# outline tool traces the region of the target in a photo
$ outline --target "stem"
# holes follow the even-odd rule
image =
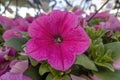
[[[107,0],[95,13],[94,15],[93,13],[93,16],[89,18],[90,19],[86,21],[88,22],[92,19],[93,19],[96,14],[109,2],[109,0]]]

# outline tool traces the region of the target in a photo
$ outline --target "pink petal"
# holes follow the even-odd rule
[[[13,37],[21,37],[23,36],[16,31],[17,30],[12,29],[10,30],[8,30],[4,32],[3,36],[2,36],[5,41],[6,41]]]
[[[75,60],[75,55],[68,50],[65,46],[54,45],[50,47],[51,49],[52,50],[48,53],[52,53],[50,54],[49,55],[48,61],[51,66],[56,69],[62,71],[64,71],[70,68],[73,64]]]
[[[94,74],[91,78],[93,79],[91,80],[102,80],[100,78],[95,75]]]
[[[74,14],[66,11],[62,11],[56,10],[52,12],[46,17],[49,17],[48,21],[49,25],[48,24],[49,28],[48,26],[49,32],[50,30],[53,34],[53,36],[59,34],[63,34],[63,36],[65,31],[66,33],[70,31],[71,29],[75,28],[78,24],[78,17]]]
[[[120,70],[120,56],[113,64],[113,66],[116,70]]]
[[[32,39],[28,41],[26,45],[26,51],[28,54],[30,56],[35,59],[39,61],[44,60],[48,59],[47,58],[48,53],[49,54],[48,48],[51,43],[50,42],[50,41],[43,40],[37,39]]]
[[[29,30],[28,28],[28,32],[31,37],[43,39],[50,39],[51,37],[51,32],[47,30],[49,30],[48,19],[46,16],[41,17],[39,20],[39,17],[36,21],[35,19],[32,24],[31,23]],[[36,35],[37,35],[37,36],[36,37]]]
[[[27,20],[23,18],[18,18],[14,20],[16,21],[15,22],[16,24],[14,28],[18,29],[20,31],[25,31],[25,33],[28,29],[29,24]]]
[[[103,18],[104,19],[108,18],[110,14],[109,15],[109,11],[106,11],[98,13],[93,17],[96,18]],[[88,19],[94,15],[94,13],[91,13],[90,15],[86,17]]]
[[[85,78],[76,76],[75,75],[71,75],[72,80],[87,80]]]
[[[0,23],[5,30],[11,29],[15,24],[13,20],[4,16],[0,16]]]
[[[81,54],[87,50],[90,44],[90,40],[88,36],[85,32],[83,28],[79,26],[80,27],[78,27],[74,29],[65,36],[62,38],[64,38],[64,42],[63,43],[65,44],[63,44],[67,49],[73,53],[77,54]]]
[[[15,60],[13,61],[12,61],[10,65],[11,69],[10,72],[15,73],[23,73],[28,67],[28,60]]]
[[[28,77],[23,75],[24,74],[19,74],[7,72],[8,73],[3,74],[5,75],[0,76],[0,80],[32,80],[32,79]]]

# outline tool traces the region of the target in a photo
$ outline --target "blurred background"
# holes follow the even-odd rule
[[[36,16],[40,13],[47,13],[53,10],[59,9],[60,10],[64,10],[73,11],[71,10],[76,8],[78,8],[76,9],[82,10],[87,14],[88,14],[92,12],[99,12],[107,10],[110,10],[110,12],[115,14],[115,15],[119,17],[120,15],[120,10],[119,12],[120,6],[120,0],[0,0],[0,15],[3,15],[8,17],[13,18],[17,15],[24,17],[31,16]]]

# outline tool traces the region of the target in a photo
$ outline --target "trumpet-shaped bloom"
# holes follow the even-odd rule
[[[78,17],[75,15],[69,12],[63,11],[58,11],[56,10],[47,15],[39,17],[35,20],[33,22],[30,26],[28,30],[28,32],[31,37],[31,39],[27,42],[26,46],[26,50],[29,56],[30,56],[38,61],[40,61],[47,60],[50,65],[54,68],[58,70],[64,71],[70,68],[73,64],[75,62],[76,56],[77,55],[84,53],[88,48],[90,43],[90,40],[88,36],[84,30],[81,26],[78,26]]]

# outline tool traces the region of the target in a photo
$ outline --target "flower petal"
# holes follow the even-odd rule
[[[32,39],[28,41],[26,45],[26,51],[28,54],[30,56],[35,59],[39,61],[44,60],[48,59],[47,58],[48,52],[49,54],[48,50],[48,46],[51,44],[50,41],[43,40],[37,39]]]
[[[5,31],[2,37],[4,37],[2,38],[6,41],[13,37],[22,37],[22,35],[18,33],[19,32],[13,29],[11,29],[6,31]]]
[[[78,27],[74,29],[69,33],[65,36],[64,35],[64,40],[63,45],[66,46],[67,49],[72,52],[76,54],[81,54],[87,50],[90,44],[90,38],[88,36],[85,32],[83,28],[79,26],[80,27]]]
[[[58,10],[54,11],[50,14],[50,17],[53,20],[53,22],[51,21],[53,23],[53,25],[56,25],[54,27],[58,27],[57,31],[58,31],[57,33],[59,32],[59,33],[64,35],[64,33],[70,32],[69,31],[71,31],[71,29],[75,28],[78,25],[78,17],[74,14],[69,12],[66,12],[66,11],[58,11]],[[54,22],[54,23],[53,23]]]
[[[22,74],[17,74],[8,72],[4,74],[5,75],[0,76],[0,80],[33,80],[29,78],[30,77],[25,76]]]
[[[49,30],[48,25],[49,27],[48,23],[48,19],[49,21],[48,17],[44,16],[39,18],[38,19],[33,21],[33,22],[30,26],[28,30],[28,32],[31,37],[45,39],[50,39],[51,37],[51,32],[47,30]],[[44,23],[44,24],[43,25],[43,23]],[[36,35],[37,35],[37,36],[36,37]]]
[[[15,60],[13,61],[12,61],[10,65],[11,69],[10,72],[15,73],[23,73],[28,67],[28,60]]]
[[[55,45],[57,46],[53,45],[55,46],[51,46],[51,51],[50,52],[51,54],[49,56],[48,61],[51,66],[56,69],[62,71],[64,71],[70,68],[73,64],[75,60],[75,55],[68,50],[67,49],[65,46],[61,46]]]

